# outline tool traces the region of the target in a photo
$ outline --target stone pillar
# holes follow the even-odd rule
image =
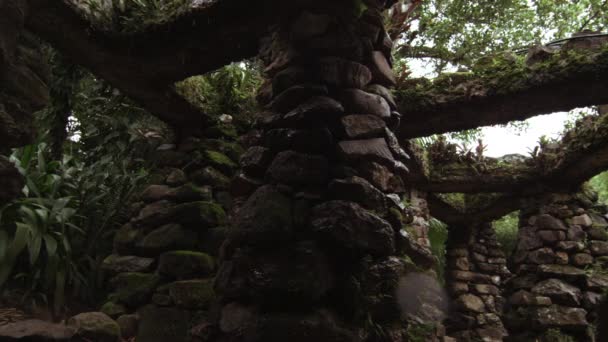
[[[109,280],[110,295],[100,310],[117,320],[122,329],[123,337],[127,339],[137,336],[137,341],[156,342],[180,342],[193,341],[199,334],[198,322],[210,312],[216,299],[213,287],[213,279],[217,270],[217,259],[220,247],[226,235],[228,215],[233,205],[229,193],[230,179],[238,168],[237,163],[243,150],[234,140],[236,134],[230,126],[221,125],[208,130],[211,135],[204,139],[188,138],[178,146],[163,144],[156,153],[156,169],[151,177],[151,184],[139,195],[138,202],[133,204],[131,220],[116,233],[114,240],[114,253],[105,259],[102,266]]]
[[[456,226],[450,226],[446,252],[447,256],[446,269],[446,285],[449,294],[452,299],[452,307],[446,325],[448,335],[454,337],[459,341],[481,340],[486,341],[502,341],[507,334],[501,319],[504,302],[502,295],[502,284],[511,275],[506,266],[506,258],[497,240],[492,225],[488,223],[477,224],[471,223],[470,225]]]
[[[406,326],[396,297],[399,280],[408,270],[408,263],[402,252],[405,244],[401,229],[404,209],[401,204],[401,195],[407,190],[400,176],[407,172],[402,162],[407,158],[393,133],[401,121],[389,88],[396,82],[391,70],[391,42],[383,27],[383,1],[319,1],[286,12],[263,40],[261,54],[268,80],[260,91],[260,100],[268,109],[260,121],[253,143],[241,159],[242,173],[233,181],[233,195],[243,198],[222,251],[222,262],[214,285],[223,302],[215,325],[210,325],[208,341],[406,341]]]
[[[515,276],[508,284],[509,298],[509,309],[507,313],[507,323],[512,335],[531,337],[537,337],[552,328],[552,333],[560,333],[572,335],[578,341],[591,340],[593,334],[588,327],[595,321],[597,309],[602,295],[608,288],[607,264],[608,258],[608,223],[605,216],[607,211],[605,206],[597,205],[597,195],[588,189],[577,193],[555,193],[528,200],[521,212],[517,247],[510,260]]]

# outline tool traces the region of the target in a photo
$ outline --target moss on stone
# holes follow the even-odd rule
[[[224,172],[228,173],[232,173],[239,166],[224,154],[220,152],[216,151],[209,150],[205,150],[203,158],[205,162],[214,167]]]
[[[230,185],[230,178],[223,174],[223,173],[212,167],[207,167],[203,169],[198,171],[197,171],[191,175],[192,179],[198,184],[209,185],[216,189],[228,189]]]
[[[211,138],[228,138],[234,140],[238,139],[238,133],[233,125],[225,124],[220,124],[207,128],[204,132],[204,136]]]
[[[115,302],[121,303],[131,307],[136,307],[146,302],[160,282],[159,276],[155,274],[130,272],[128,273],[122,273],[111,279],[110,284],[117,290],[109,295],[109,300]]]
[[[182,204],[175,207],[175,218],[179,223],[191,228],[196,225],[197,230],[201,228],[205,229],[218,226],[225,225],[227,221],[227,217],[223,208],[219,205],[215,203],[206,201],[201,201],[199,202],[194,202]]]
[[[189,277],[202,276],[206,276],[212,273],[215,267],[215,263],[214,258],[204,253],[189,251],[171,251],[161,255],[159,261],[159,274],[179,279],[188,279]]]
[[[120,304],[111,301],[107,301],[101,308],[100,311],[112,318],[116,318],[123,314],[127,313],[127,311],[126,307]]]
[[[169,284],[169,293],[174,302],[178,307],[190,309],[205,309],[209,307],[212,302],[216,297],[213,287],[213,279],[207,279],[203,280],[195,280],[179,281]]]

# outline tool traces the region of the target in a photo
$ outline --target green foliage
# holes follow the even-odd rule
[[[608,171],[599,174],[591,179],[589,183],[594,190],[598,193],[599,197],[599,201],[605,204],[608,204]]]
[[[450,67],[471,67],[477,59],[482,56],[508,50],[513,50],[531,45],[537,42],[567,37],[584,29],[595,30],[605,29],[608,24],[608,3],[602,0],[561,1],[541,0],[537,1],[515,0],[481,1],[473,3],[463,0],[433,0],[422,2],[412,18],[412,30],[403,34],[403,47],[400,51],[402,57],[417,58],[428,58],[438,73]]]
[[[501,245],[504,252],[507,256],[511,255],[515,248],[517,243],[517,236],[519,228],[519,211],[515,211],[497,220],[492,223],[494,229],[496,233],[497,240]]]
[[[129,32],[140,31],[150,26],[163,24],[168,22],[185,13],[191,7],[192,1],[188,0],[85,0],[80,6],[84,11],[89,20],[96,26],[103,29],[121,32]]]
[[[432,254],[437,258],[438,262],[436,271],[441,282],[445,281],[446,250],[446,243],[448,238],[448,234],[447,225],[438,220],[434,218],[431,218],[429,225],[428,237],[430,241],[431,249]]]
[[[425,323],[423,324],[410,324],[407,329],[407,340],[411,342],[423,342],[428,341],[433,338],[434,334],[435,334],[436,328],[435,324],[431,323]]]
[[[553,328],[552,329],[548,329],[539,339],[539,341],[544,342],[574,342],[576,341],[572,336],[562,333],[559,329]]]
[[[207,75],[191,77],[176,84],[176,89],[183,97],[206,113],[218,117],[223,114],[233,115],[236,120],[235,124],[240,130],[249,127],[252,115],[256,112],[258,107],[256,99],[257,91],[261,84],[262,78],[258,65],[253,60],[229,65]]]

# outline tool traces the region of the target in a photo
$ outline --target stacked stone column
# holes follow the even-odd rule
[[[133,204],[132,219],[118,231],[114,238],[114,253],[106,258],[102,265],[108,279],[110,294],[100,310],[119,322],[124,338],[128,339],[136,336],[138,341],[155,342],[179,342],[192,341],[198,334],[197,324],[211,311],[216,299],[213,287],[219,249],[225,238],[232,201],[228,191],[231,177],[237,169],[237,162],[243,149],[232,140],[236,134],[230,127],[221,125],[209,130],[210,134],[207,139],[188,138],[178,146],[164,145],[155,153],[157,170],[153,172],[151,183],[139,196],[139,202]]]
[[[407,271],[407,260],[398,257],[403,249],[401,194],[406,190],[400,176],[407,172],[402,162],[407,158],[393,133],[401,120],[388,87],[395,83],[391,67],[391,43],[383,27],[383,1],[325,1],[286,11],[263,41],[261,54],[268,80],[261,90],[260,99],[268,108],[259,124],[259,130],[251,134],[253,143],[241,159],[242,173],[233,181],[233,194],[242,198],[227,240],[223,246],[221,267],[216,278],[216,291],[221,295],[223,306],[218,314],[217,324],[209,327],[209,341],[405,341],[405,327],[395,294],[400,277]]]
[[[608,258],[608,223],[605,215],[607,211],[605,206],[597,205],[597,195],[586,189],[578,193],[553,193],[538,198],[530,199],[521,212],[517,247],[510,261],[516,276],[508,283],[509,299],[509,306],[506,318],[511,334],[520,337],[537,337],[546,334],[567,334],[579,341],[592,341],[593,332],[588,327],[595,322],[597,310],[603,294],[608,288],[607,264]]]
[[[446,285],[452,301],[452,308],[446,323],[449,336],[455,337],[459,341],[481,340],[486,341],[502,341],[507,334],[501,319],[504,302],[502,295],[502,284],[511,275],[506,266],[507,261],[490,223],[450,227],[446,255]]]

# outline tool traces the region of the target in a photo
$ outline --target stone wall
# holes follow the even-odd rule
[[[521,211],[518,244],[510,260],[515,277],[508,282],[509,304],[506,317],[506,322],[512,335],[516,337],[534,337],[541,336],[551,329],[553,333],[569,334],[579,341],[591,341],[593,334],[589,325],[595,322],[597,309],[603,293],[608,289],[608,237],[606,215],[607,211],[605,206],[597,204],[597,195],[588,189],[574,194],[553,193],[529,200]]]
[[[506,257],[497,239],[491,223],[476,224],[472,223],[468,226],[459,226],[449,227],[449,234],[446,251],[446,286],[452,301],[452,306],[446,324],[448,334],[460,341],[502,341],[507,334],[502,321],[503,306],[505,301],[502,295],[502,284],[510,277],[510,273],[506,266],[507,262]]]
[[[150,185],[141,193],[140,202],[133,204],[133,218],[116,233],[114,241],[114,253],[104,260],[103,267],[109,278],[110,296],[100,310],[118,321],[124,338],[136,336],[138,341],[191,341],[197,338],[197,323],[209,315],[215,301],[213,284],[220,247],[225,237],[232,201],[229,191],[230,180],[237,168],[237,163],[242,151],[241,146],[233,142],[235,135],[232,128],[219,126],[208,131],[217,138],[200,139],[190,138],[178,146],[162,145],[157,153],[157,170]]]

